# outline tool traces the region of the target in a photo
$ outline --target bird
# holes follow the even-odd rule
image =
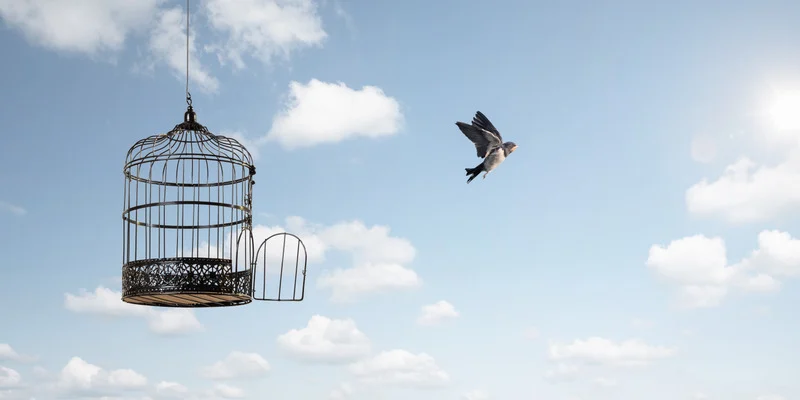
[[[466,183],[468,184],[482,172],[484,172],[483,178],[485,179],[489,172],[498,167],[508,156],[516,150],[518,146],[513,142],[509,141],[504,143],[501,134],[481,111],[477,111],[473,119],[471,124],[458,121],[456,124],[463,134],[475,145],[478,157],[484,160],[474,168],[465,168],[467,176],[470,176]]]

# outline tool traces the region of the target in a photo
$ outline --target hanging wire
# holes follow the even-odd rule
[[[189,91],[189,55],[190,51],[189,45],[190,33],[189,29],[190,9],[189,11],[190,4],[190,0],[186,0],[186,101],[188,106],[191,107],[192,105],[191,95]]]

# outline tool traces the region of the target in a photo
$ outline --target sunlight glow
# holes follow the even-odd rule
[[[784,91],[776,93],[768,110],[769,116],[774,126],[780,130],[789,131],[800,130],[800,90],[795,91]]]

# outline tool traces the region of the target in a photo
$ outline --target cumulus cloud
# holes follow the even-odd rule
[[[236,399],[245,398],[246,394],[243,389],[233,386],[226,384],[216,384],[212,392],[217,396],[227,399]]]
[[[179,383],[175,382],[161,381],[156,386],[156,394],[161,397],[170,398],[186,398],[189,389],[185,386]]]
[[[275,116],[272,126],[264,140],[277,142],[288,149],[338,142],[359,137],[375,138],[393,135],[399,131],[403,122],[403,118],[398,101],[384,94],[383,90],[374,86],[365,86],[360,89],[353,89],[342,83],[328,83],[313,79],[306,84],[294,81],[289,84],[289,101],[286,108]]]
[[[593,364],[601,364],[615,366],[645,366],[656,360],[675,356],[676,348],[649,345],[639,340],[634,339],[623,341],[618,343],[611,340],[598,337],[592,337],[584,340],[578,339],[569,344],[559,344],[555,343],[549,345],[549,354],[552,361],[572,361]]]
[[[371,343],[365,334],[359,330],[352,319],[335,320],[320,315],[316,315],[311,317],[306,327],[301,329],[293,329],[279,336],[277,340],[278,345],[288,353],[303,360],[331,363],[342,363],[351,361],[368,355],[371,349]]]
[[[761,292],[774,291],[780,289],[780,283],[775,277],[795,277],[800,275],[800,241],[791,237],[788,233],[772,230],[765,230],[758,234],[758,248],[738,263],[730,264],[727,259],[727,253],[724,241],[719,237],[710,238],[703,235],[695,235],[672,241],[668,246],[652,245],[646,265],[662,278],[679,286],[679,304],[690,308],[718,306],[732,290],[747,292]]]
[[[22,362],[27,362],[31,361],[35,358],[30,356],[18,353],[10,344],[4,343],[0,343],[0,360],[4,360]]]
[[[254,235],[260,244],[259,238],[274,232],[292,232],[301,237],[307,249],[309,263],[323,262],[328,251],[339,251],[350,255],[354,264],[348,268],[340,267],[323,271],[317,281],[317,287],[331,290],[331,300],[335,302],[352,302],[371,294],[418,288],[423,283],[416,272],[404,266],[413,261],[417,251],[407,239],[391,236],[389,227],[377,225],[367,226],[361,221],[345,221],[330,225],[313,224],[300,217],[287,217],[284,226],[270,226],[258,225],[254,227]],[[266,264],[275,266],[271,271],[276,272],[279,264],[280,248],[281,242],[267,252],[274,258]],[[294,268],[294,254],[287,255],[287,264]],[[294,244],[287,244],[287,248],[294,250]],[[290,278],[291,274],[284,275]]]
[[[76,2],[69,2],[45,0],[0,0],[0,17],[8,25],[21,31],[30,42],[48,49],[87,54],[93,56],[108,52],[116,52],[122,49],[128,36],[149,24],[163,0],[87,0]]]
[[[116,317],[138,317],[146,320],[149,328],[152,332],[162,335],[182,335],[204,330],[202,325],[196,318],[193,311],[188,309],[171,309],[160,311],[149,307],[130,304],[121,301],[121,293],[99,285],[93,293],[82,289],[78,294],[65,293],[65,307],[71,312]]]
[[[417,323],[421,325],[435,325],[447,320],[457,318],[459,314],[451,303],[443,300],[422,307],[421,314],[417,319]]]
[[[378,384],[418,388],[432,388],[439,387],[449,384],[451,379],[448,373],[440,368],[433,357],[425,353],[414,354],[405,350],[388,350],[380,353],[370,358],[353,363],[349,367],[349,371],[364,383]]]
[[[89,363],[78,357],[73,357],[60,372],[57,387],[65,393],[76,396],[92,396],[97,397],[105,395],[110,396],[126,391],[143,390],[147,385],[147,378],[139,373],[130,369],[107,370],[103,368]]]
[[[224,359],[202,369],[201,374],[204,378],[215,380],[246,379],[251,379],[265,376],[269,372],[271,368],[268,362],[260,355],[256,353],[246,353],[238,351],[233,351]]]
[[[20,386],[22,382],[22,378],[20,373],[13,369],[4,366],[0,366],[0,389],[5,389],[16,388]]]
[[[186,37],[185,26],[186,14],[180,7],[158,10],[155,23],[151,29],[148,45],[151,52],[157,61],[166,64],[173,72],[176,77],[183,81],[186,76]],[[220,86],[218,81],[201,62],[198,57],[195,43],[196,37],[195,30],[190,27],[189,50],[190,55],[189,66],[189,77],[191,82],[198,85],[201,90],[211,93],[216,92]]]
[[[721,217],[730,222],[739,223],[766,221],[788,211],[795,210],[800,204],[800,151],[794,151],[788,159],[774,166],[759,165],[747,157],[742,158],[727,167],[722,175],[714,181],[704,179],[690,187],[686,192],[685,199],[689,212],[697,215]]]
[[[264,63],[269,63],[274,57],[280,56],[287,60],[291,53],[301,48],[313,46],[320,46],[327,35],[322,26],[322,22],[317,13],[317,6],[314,0],[239,0],[235,2],[224,0],[206,0],[205,10],[212,28],[226,37],[224,41],[207,46],[206,50],[215,53],[221,63],[231,62],[238,69],[245,68],[244,56],[249,55]]]

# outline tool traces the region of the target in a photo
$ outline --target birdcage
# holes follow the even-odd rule
[[[304,296],[307,261],[305,246],[298,236],[287,233],[277,233],[265,238],[256,249],[252,229],[253,180],[256,170],[250,152],[236,139],[214,134],[198,122],[188,95],[189,106],[184,116],[184,121],[165,134],[154,135],[138,141],[129,149],[124,167],[125,187],[123,225],[122,301],[134,304],[173,307],[214,307],[246,304],[254,300],[301,301]],[[297,242],[288,252],[296,254],[294,269],[286,265],[287,237]],[[281,239],[280,257],[267,252],[268,242]]]

